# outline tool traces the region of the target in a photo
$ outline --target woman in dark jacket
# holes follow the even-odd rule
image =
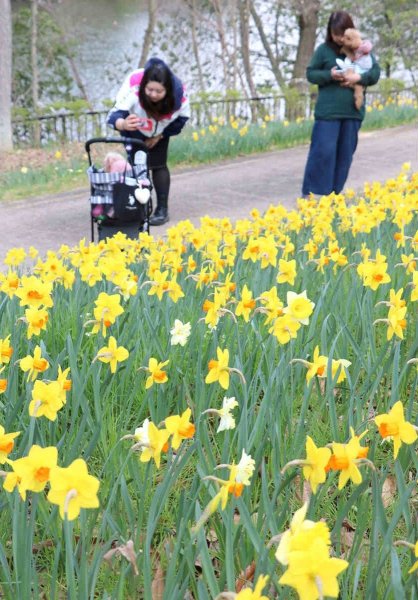
[[[344,59],[345,55],[341,52],[343,35],[346,29],[355,27],[351,17],[346,11],[336,11],[331,14],[327,28],[326,41],[317,48],[307,69],[307,77],[310,82],[318,85],[318,96],[315,108],[315,120],[302,188],[302,195],[307,196],[311,193],[325,196],[332,192],[340,193],[345,184],[357,145],[358,135],[365,113],[365,102],[359,110],[355,109],[353,87],[356,82],[366,87],[377,83],[380,75],[380,67],[372,55],[372,68],[361,75],[355,72],[343,73],[337,70],[336,58]]]
[[[170,175],[167,165],[167,157],[169,140],[171,136],[179,134],[190,116],[190,106],[182,83],[162,60],[157,58],[151,58],[146,64],[144,69],[139,69],[131,73],[125,80],[117,95],[115,104],[108,117],[108,123],[124,136],[137,138],[145,142],[149,150],[149,166],[152,174],[152,178],[157,197],[157,204],[156,209],[150,220],[151,225],[161,225],[169,220],[168,213],[168,199],[170,184]]]

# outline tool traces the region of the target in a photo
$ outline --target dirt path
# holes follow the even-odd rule
[[[271,204],[280,203],[288,207],[293,206],[301,188],[301,184],[308,146],[301,146],[295,148],[246,157],[191,169],[175,170],[172,174],[172,186],[170,202],[171,221],[163,227],[153,228],[153,235],[163,234],[169,226],[188,217],[194,224],[199,224],[199,218],[207,214],[213,217],[229,217],[233,220],[248,216],[251,209],[256,207],[263,211]],[[2,202],[0,206],[0,221],[2,226],[0,237],[0,261],[9,248],[16,246],[28,247],[33,244],[42,254],[49,249],[58,249],[61,244],[75,245],[82,238],[90,239],[90,224],[88,200],[89,191],[86,179],[86,188],[58,195],[36,198],[26,201]],[[403,163],[410,162],[414,171],[418,171],[418,127],[414,125],[360,134],[359,146],[353,162],[347,186],[360,190],[365,181],[383,181],[398,174]]]

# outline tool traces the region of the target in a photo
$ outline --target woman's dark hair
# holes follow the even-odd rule
[[[351,16],[345,11],[334,11],[330,16],[327,27],[326,38],[326,44],[333,49],[336,53],[340,53],[340,46],[333,41],[332,37],[332,33],[339,35],[343,35],[346,29],[350,28],[354,28],[354,24]]]
[[[139,88],[139,97],[141,105],[148,113],[157,117],[174,112],[175,102],[172,77],[169,69],[163,62],[155,62],[145,69],[143,75]],[[157,102],[152,102],[145,92],[145,88],[149,82],[156,82],[162,85],[166,89],[166,94],[164,98]]]

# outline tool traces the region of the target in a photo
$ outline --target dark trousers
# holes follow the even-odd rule
[[[321,195],[327,195],[333,192],[337,193],[341,192],[347,179],[353,156],[357,146],[358,133],[362,123],[359,119],[340,119],[338,120],[316,120],[314,124],[309,152],[303,181],[302,192],[304,196],[310,193]]]
[[[152,181],[157,198],[157,205],[167,207],[167,203],[170,186],[170,173],[167,164],[168,147],[170,138],[163,138],[148,152],[148,167],[152,175]],[[131,153],[135,154],[137,148],[134,147]],[[141,139],[146,140],[146,136],[141,136]]]

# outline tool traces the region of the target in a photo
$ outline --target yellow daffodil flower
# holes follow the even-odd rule
[[[44,358],[42,358],[42,351],[40,346],[36,346],[34,350],[33,356],[29,355],[21,359],[19,365],[23,372],[28,372],[27,380],[35,381],[38,375],[39,374],[45,372],[50,366],[48,361]]]
[[[300,323],[306,325],[309,323],[309,318],[313,312],[315,304],[307,298],[306,290],[299,294],[288,290],[287,295],[287,305],[282,311],[292,317]]]
[[[405,420],[404,415],[404,409],[401,401],[397,401],[388,413],[376,416],[374,420],[383,439],[392,439],[394,444],[394,458],[397,458],[402,443],[409,445],[414,443],[418,437],[417,432],[413,425]]]
[[[173,437],[171,443],[173,449],[177,450],[183,439],[189,439],[193,437],[195,432],[195,424],[190,423],[191,409],[187,408],[181,415],[176,415],[170,416],[165,419],[165,424],[166,428]]]
[[[6,256],[4,260],[4,264],[8,266],[19,266],[25,259],[27,255],[23,247],[14,247],[7,251]]]
[[[6,338],[2,339],[0,339],[0,365],[9,363],[12,355],[13,355],[13,349],[10,344],[10,333]]]
[[[296,512],[290,525],[290,529],[281,536],[280,543],[276,553],[276,559],[288,568],[279,580],[280,584],[289,586],[294,588],[302,600],[317,600],[325,596],[338,597],[339,588],[336,576],[348,567],[348,563],[341,559],[330,557],[330,536],[328,526],[323,522],[313,522],[305,519],[308,505],[307,503]]]
[[[52,290],[52,283],[50,282],[43,281],[39,278],[32,275],[30,276],[23,276],[20,282],[20,286],[16,292],[16,296],[20,299],[20,306],[28,306],[31,308],[41,308],[39,307],[49,308],[53,306],[53,301],[51,296]]]
[[[32,392],[32,399],[29,405],[29,416],[38,417],[44,416],[51,421],[55,421],[57,417],[57,412],[61,409],[64,404],[65,392],[63,397],[63,391],[62,387],[58,381],[49,382],[49,383],[37,380],[34,385]]]
[[[120,294],[114,294],[110,295],[104,292],[101,292],[95,302],[94,315],[96,322],[92,330],[92,333],[97,333],[102,327],[102,333],[105,337],[107,328],[115,322],[117,317],[125,311],[120,304]]]
[[[72,382],[70,379],[66,379],[70,371],[69,367],[64,370],[63,371],[59,365],[58,367],[58,372],[57,381],[60,385],[63,391],[66,392],[71,390],[72,386]]]
[[[350,428],[351,434],[351,438],[347,444],[343,444],[334,442],[331,444],[332,450],[332,454],[326,467],[326,471],[333,470],[340,471],[338,488],[341,490],[350,479],[357,485],[362,482],[362,476],[357,466],[365,462],[371,465],[370,461],[366,459],[368,448],[362,447],[360,444],[361,439],[366,435],[367,430],[359,436],[354,435],[354,431]]]
[[[218,347],[217,350],[217,360],[214,359],[210,360],[208,365],[209,371],[205,379],[205,383],[210,384],[210,383],[219,382],[219,383],[223,389],[227,390],[229,386],[230,370],[228,365],[229,361],[229,353],[228,349],[223,350]]]
[[[119,346],[118,348],[116,339],[110,335],[108,345],[101,348],[95,358],[106,364],[110,364],[111,373],[116,373],[118,363],[125,361],[129,356],[129,351],[122,346]]]
[[[44,448],[34,444],[29,451],[28,456],[15,460],[10,463],[19,481],[19,493],[24,501],[26,498],[26,491],[41,492],[45,487],[50,477],[51,469],[57,466],[58,453],[57,448],[53,446]]]
[[[19,286],[20,281],[18,275],[10,269],[6,275],[0,274],[0,291],[6,294],[10,299],[15,295],[17,290]]]
[[[293,339],[297,337],[297,331],[300,329],[301,325],[300,321],[296,320],[291,314],[285,314],[275,319],[272,325],[269,329],[269,332],[273,334],[276,338],[280,344],[287,344],[293,337]]]
[[[168,450],[168,440],[170,436],[170,432],[166,429],[158,429],[153,422],[148,422],[146,429],[142,436],[142,440],[138,442],[142,448],[142,452],[140,456],[140,461],[145,463],[150,461],[153,458],[158,469],[160,467],[161,457],[161,453]],[[145,421],[144,426],[145,428]]]
[[[34,335],[39,335],[42,330],[45,330],[47,325],[49,316],[47,310],[43,308],[29,308],[25,310],[25,315],[23,320],[27,323],[27,338],[30,339]]]
[[[415,572],[418,568],[418,559],[414,564],[409,570],[408,573],[411,574]],[[418,540],[415,544],[414,548],[414,552],[415,558],[418,558]]]
[[[50,470],[50,490],[47,497],[48,501],[59,506],[59,510],[61,518],[71,521],[78,517],[81,508],[99,508],[99,502],[97,494],[100,484],[99,480],[88,473],[87,466],[84,460],[80,458],[73,461],[67,468],[56,467]]]
[[[7,459],[9,454],[13,451],[14,445],[14,439],[20,435],[20,432],[5,433],[5,429],[0,424],[0,464],[3,464]]]
[[[296,275],[296,260],[292,260],[288,261],[281,259],[279,259],[279,271],[276,279],[277,283],[287,283],[293,286],[295,281]]]
[[[269,600],[267,596],[263,595],[262,593],[268,582],[269,576],[260,575],[257,580],[254,590],[247,588],[242,590],[237,594],[235,596],[235,600]]]
[[[307,435],[306,446],[306,458],[303,467],[303,475],[305,479],[309,481],[313,492],[315,495],[319,484],[325,483],[326,477],[326,471],[325,469],[331,456],[331,452],[329,448],[323,447],[318,448],[310,437]]]
[[[303,548],[290,554],[289,567],[279,580],[280,584],[289,586],[295,589],[299,595],[299,598],[305,600],[317,600],[328,596],[330,597],[337,598],[339,594],[339,588],[337,576],[348,567],[348,562],[342,559],[330,557],[328,547],[321,538],[312,541],[310,545]]]
[[[245,322],[248,322],[250,317],[251,312],[255,309],[256,303],[253,297],[252,293],[248,288],[246,284],[245,284],[242,290],[241,298],[236,307],[235,314],[238,316],[243,316]]]
[[[168,379],[167,373],[163,369],[169,362],[169,360],[163,362],[159,362],[154,358],[150,358],[147,370],[150,374],[146,381],[146,389],[148,389],[155,383],[160,384],[167,383]]]

